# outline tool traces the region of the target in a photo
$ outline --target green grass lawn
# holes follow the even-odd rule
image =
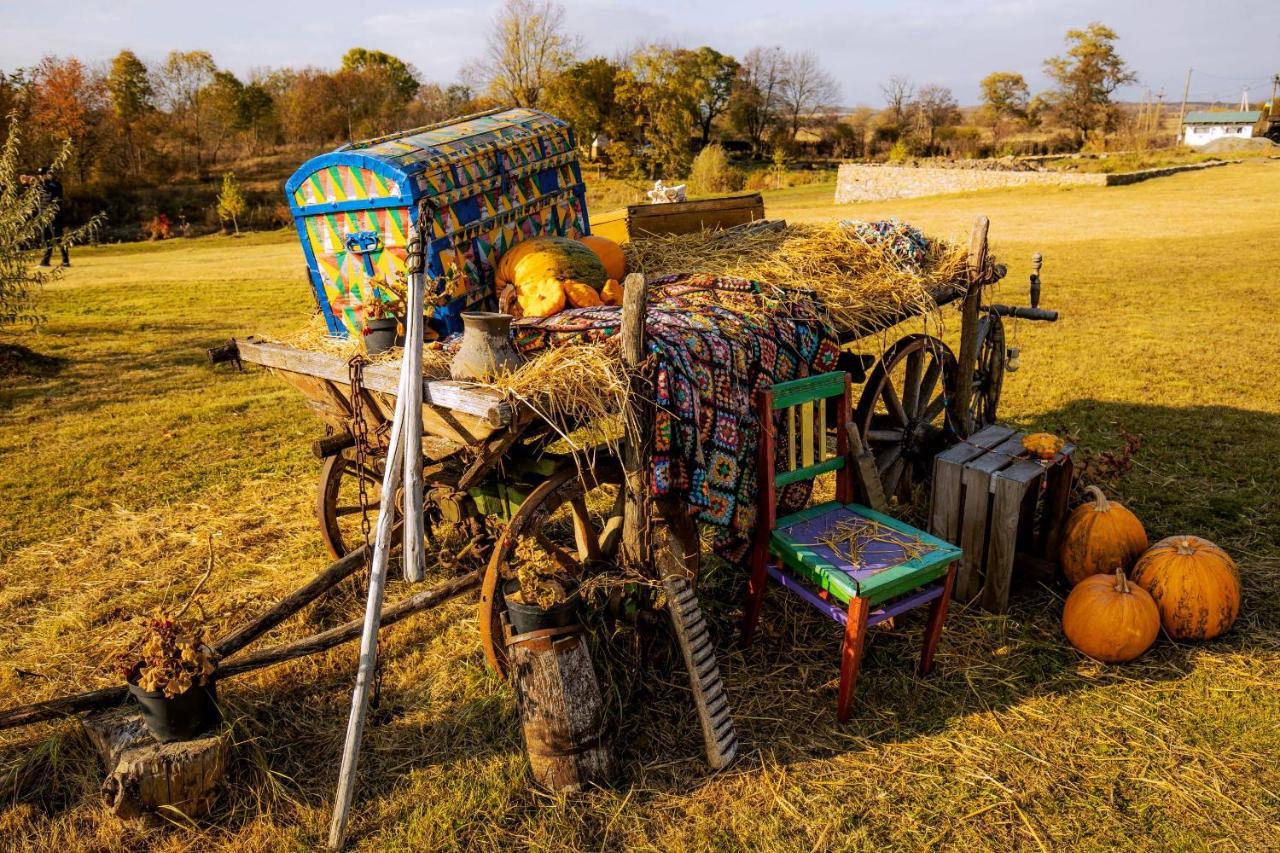
[[[1280,162],[1253,162],[1116,188],[1032,189],[834,207],[830,184],[767,193],[768,215],[796,221],[897,216],[936,234],[964,237],[975,214],[990,215],[994,250],[1011,270],[996,299],[1021,304],[1031,252],[1045,253],[1043,304],[1063,313],[1057,325],[1021,323],[1009,330],[1023,369],[1007,376],[1001,418],[1017,425],[1069,434],[1093,451],[1118,448],[1129,433],[1143,442],[1116,495],[1141,516],[1153,538],[1189,531],[1215,539],[1240,561],[1244,611],[1231,633],[1206,645],[1159,644],[1130,666],[1100,666],[1072,651],[1060,634],[1061,589],[1020,587],[1007,617],[954,608],[930,679],[911,674],[920,620],[874,636],[850,724],[835,726],[836,628],[774,594],[764,613],[764,636],[747,655],[731,648],[739,568],[713,563],[705,587],[745,754],[728,773],[708,775],[679,674],[631,686],[617,729],[625,779],[615,789],[564,800],[530,791],[511,691],[484,668],[472,602],[458,601],[392,629],[385,642],[384,722],[369,729],[350,835],[361,848],[808,849],[888,847],[967,849],[1274,849],[1280,814],[1280,408],[1276,246],[1280,245]],[[260,371],[210,370],[202,352],[232,335],[286,332],[308,319],[311,304],[294,235],[282,232],[80,250],[67,277],[46,291],[47,326],[0,337],[47,357],[0,382],[0,692],[5,706],[116,683],[107,661],[130,636],[129,616],[184,596],[202,572],[208,534],[215,535],[216,569],[203,603],[210,613],[241,620],[327,563],[310,514],[318,465],[306,446],[321,430],[296,393]],[[225,803],[199,826],[146,827],[113,819],[98,802],[96,760],[74,722],[0,732],[4,781],[0,839],[10,849],[313,849],[325,836],[356,654],[350,646],[227,683],[221,690],[240,744]],[[313,632],[335,616],[313,611],[279,629],[267,642]]]

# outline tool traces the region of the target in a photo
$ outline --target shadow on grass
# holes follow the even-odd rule
[[[68,363],[67,359],[38,353],[23,345],[0,343],[0,382],[13,378],[47,378],[55,376],[63,370]]]

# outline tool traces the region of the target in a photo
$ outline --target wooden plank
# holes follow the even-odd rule
[[[985,453],[992,447],[1005,441],[1013,434],[1013,429],[992,425],[941,453],[935,457],[934,476],[930,510],[929,532],[952,544],[960,544],[961,496],[961,481],[964,464]]]
[[[841,394],[843,390],[844,371],[835,371],[774,384],[771,388],[773,395],[775,410],[814,400],[819,397],[829,397]]]
[[[786,434],[788,461],[788,471],[794,471],[797,467],[797,449],[798,445],[796,439],[796,412],[795,407],[789,407],[783,410],[786,426]]]
[[[968,261],[968,290],[961,308],[961,338],[957,358],[957,370],[954,393],[950,402],[951,423],[958,424],[962,437],[970,434],[969,408],[973,390],[972,381],[977,355],[977,328],[979,320],[979,308],[985,275],[989,221],[987,217],[981,215],[975,221],[971,234]]]
[[[1068,444],[1062,449],[1057,460],[1047,473],[1044,510],[1041,519],[1041,527],[1036,539],[1033,552],[1037,557],[1056,565],[1058,561],[1061,533],[1068,511],[1074,476],[1074,445]]]
[[[236,341],[243,360],[266,367],[345,384],[348,380],[348,365],[341,357],[325,353],[318,353],[250,338]],[[448,380],[423,380],[423,404],[482,418],[493,426],[504,426],[512,421],[513,407],[498,390],[470,383]],[[364,373],[364,386],[371,391],[394,395],[398,393],[400,364],[395,361],[368,365]]]
[[[806,402],[799,405],[800,423],[801,455],[801,465],[806,468],[813,466],[815,461],[814,444],[814,408],[812,402]]]
[[[1001,471],[996,472],[992,480],[992,507],[983,584],[980,601],[983,608],[994,613],[1004,613],[1007,607],[1018,541],[1020,524],[1024,514],[1025,498],[1031,490],[1038,488],[1045,470],[1036,462],[1018,461]]]
[[[828,454],[827,439],[826,398],[820,398],[816,401],[817,447],[817,454],[816,461],[821,462],[828,458]]]
[[[990,498],[993,474],[1013,462],[1013,454],[1021,449],[1021,438],[1015,435],[978,457],[963,467],[961,479],[963,511],[959,544],[963,552],[955,583],[955,597],[967,602],[977,596],[981,590],[987,546],[987,533],[991,507]]]

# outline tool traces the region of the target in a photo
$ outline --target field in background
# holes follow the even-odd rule
[[[1143,440],[1118,493],[1156,536],[1189,531],[1215,538],[1241,561],[1245,611],[1231,635],[1205,646],[1159,645],[1136,665],[1103,668],[1073,653],[1059,634],[1060,591],[1024,588],[1007,618],[956,609],[940,647],[937,675],[922,681],[910,674],[921,630],[917,620],[873,638],[851,723],[834,726],[837,631],[776,594],[765,608],[765,638],[746,656],[730,646],[740,570],[712,563],[705,586],[746,755],[730,773],[708,777],[680,677],[615,686],[632,697],[618,740],[627,779],[616,789],[565,801],[528,791],[512,696],[483,666],[472,605],[460,601],[390,631],[381,724],[370,729],[351,833],[360,846],[398,849],[485,846],[602,849],[917,847],[1025,849],[1084,847],[1260,849],[1274,845],[1280,822],[1280,641],[1280,403],[1275,251],[1280,242],[1280,162],[1256,162],[1111,189],[1023,190],[834,207],[830,184],[767,193],[767,214],[797,221],[898,216],[934,234],[963,237],[976,213],[991,216],[994,250],[1011,268],[997,300],[1021,303],[1031,252],[1045,253],[1043,304],[1063,312],[1057,326],[1020,324],[1009,331],[1023,368],[1007,377],[1002,418],[1023,426],[1071,434],[1093,450],[1118,449],[1126,432]],[[206,534],[214,533],[218,565],[203,602],[208,611],[243,615],[299,583],[327,562],[310,516],[317,466],[306,445],[320,430],[297,395],[258,370],[240,374],[206,368],[202,350],[234,334],[286,332],[306,320],[311,306],[294,237],[287,231],[78,251],[69,277],[48,290],[49,325],[37,335],[3,336],[45,356],[0,381],[0,693],[7,705],[116,682],[106,661],[129,635],[129,616],[185,595],[202,571]],[[346,648],[226,683],[222,692],[242,745],[228,800],[208,824],[151,831],[112,819],[95,800],[96,760],[74,723],[0,733],[0,758],[6,770],[0,836],[12,848],[273,850],[316,847],[325,835],[356,653]],[[290,622],[265,642],[309,633],[359,610],[351,597]]]

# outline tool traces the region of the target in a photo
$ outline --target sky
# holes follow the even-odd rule
[[[639,44],[656,41],[694,47],[705,43],[736,56],[759,44],[814,51],[840,85],[842,105],[881,105],[879,83],[892,74],[905,74],[918,84],[934,83],[950,87],[963,105],[978,102],[978,81],[994,69],[1023,72],[1035,93],[1048,87],[1041,61],[1062,51],[1064,32],[1098,19],[1118,32],[1120,52],[1141,80],[1119,94],[1129,101],[1163,90],[1169,103],[1180,100],[1188,67],[1192,67],[1191,100],[1237,103],[1246,84],[1255,103],[1270,98],[1272,74],[1280,73],[1280,2],[1273,0],[915,0],[823,2],[816,0],[738,0],[730,3],[699,0],[648,0],[642,4],[609,0],[562,0],[568,29],[582,40],[585,55],[615,56]],[[399,0],[395,4],[351,0],[174,2],[170,0],[46,0],[0,0],[0,71],[32,65],[45,55],[76,56],[91,63],[104,62],[126,46],[151,64],[173,49],[210,51],[218,65],[246,77],[253,69],[310,65],[334,68],[347,48],[357,46],[388,51],[417,66],[424,81],[454,82],[462,65],[482,52],[485,32],[499,4],[497,0]]]

